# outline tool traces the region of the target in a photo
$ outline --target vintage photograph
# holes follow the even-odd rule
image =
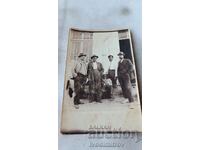
[[[138,92],[137,74],[135,65],[133,49],[131,37],[131,33],[129,29],[101,30],[84,30],[71,28],[69,32],[67,55],[66,59],[65,80],[63,103],[62,109],[61,130],[62,133],[81,133],[90,132],[91,127],[99,128],[100,127],[107,127],[108,132],[114,132],[118,130],[122,131],[141,132],[141,109],[139,91]]]

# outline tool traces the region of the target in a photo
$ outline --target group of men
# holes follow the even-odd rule
[[[101,103],[102,103],[101,98],[102,100],[102,78],[105,77],[103,65],[99,62],[97,62],[98,56],[96,55],[91,56],[91,61],[87,64],[85,60],[86,56],[86,54],[82,53],[80,53],[78,57],[79,57],[79,60],[75,66],[73,74],[74,82],[75,95],[74,98],[74,105],[77,106],[80,104],[83,104],[80,100],[81,97],[86,83],[90,84],[89,85],[89,102],[93,102],[95,101]],[[122,89],[123,97],[128,98],[128,102],[131,103],[134,101],[132,93],[131,74],[133,74],[133,66],[130,60],[124,58],[125,54],[121,51],[118,55],[119,57],[119,61],[117,67],[116,66],[113,61],[113,55],[109,55],[108,57],[109,61],[109,67],[107,71],[106,69],[106,78],[110,79],[112,82],[112,87],[115,88],[117,87],[116,81],[118,80]]]

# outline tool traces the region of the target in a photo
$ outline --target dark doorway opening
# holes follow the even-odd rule
[[[121,51],[125,53],[125,58],[130,59],[133,64],[133,60],[131,50],[130,40],[128,39],[122,39],[124,40],[119,40],[120,50]]]

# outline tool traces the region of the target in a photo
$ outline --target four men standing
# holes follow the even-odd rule
[[[91,102],[95,101],[101,103],[101,99],[102,93],[101,89],[102,87],[102,78],[104,71],[103,65],[99,62],[97,62],[98,56],[94,54],[91,58],[91,61],[87,64],[85,60],[86,54],[80,53],[78,57],[80,58],[80,60],[76,65],[74,69],[73,78],[74,76],[74,85],[76,96],[75,94],[74,101],[74,105],[77,106],[78,104],[82,104],[82,102],[80,102],[80,98],[83,92],[85,85],[88,80],[89,86],[89,102]],[[116,88],[117,86],[116,82],[117,78],[121,86],[123,95],[126,99],[127,97],[130,103],[134,101],[133,97],[132,92],[131,78],[130,77],[134,70],[133,71],[133,66],[130,60],[128,59],[124,59],[124,55],[126,55],[122,52],[121,51],[118,55],[120,60],[117,67],[116,65],[113,61],[113,55],[109,55],[108,57],[109,61],[109,67],[106,73],[107,73],[108,77],[112,80],[112,84],[113,88]]]

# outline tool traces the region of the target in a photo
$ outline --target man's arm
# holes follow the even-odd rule
[[[88,80],[92,79],[90,77],[91,66],[91,63],[88,63],[87,70],[87,72]]]
[[[115,65],[115,77],[117,77],[118,73],[118,61]]]
[[[100,66],[101,70],[100,71],[102,75],[104,73],[104,69],[102,64],[100,63],[99,62]]]
[[[72,72],[72,76],[75,77],[77,76],[78,64],[77,62]]]
[[[129,60],[128,61],[129,66],[128,64],[129,67],[128,70],[129,68],[129,73],[130,79],[132,82],[135,78],[135,76],[132,62]]]
[[[131,73],[133,72],[133,64],[132,63],[128,58],[127,62],[128,68],[128,72]]]

